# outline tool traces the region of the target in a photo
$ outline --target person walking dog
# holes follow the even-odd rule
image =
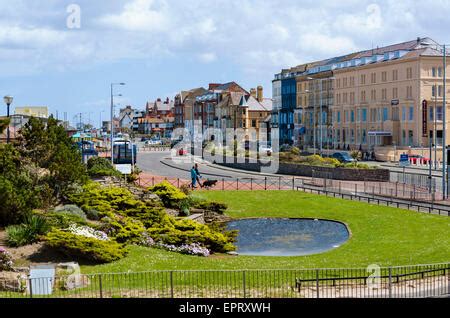
[[[196,174],[196,180],[200,186],[201,187],[203,188],[203,185],[200,179],[203,177],[201,175],[198,168],[198,164],[196,163],[194,166],[194,167]]]
[[[190,171],[191,175],[192,184],[191,182],[192,189],[193,188],[197,188],[197,185],[196,185],[198,177],[196,168],[194,167],[196,166],[193,166]]]

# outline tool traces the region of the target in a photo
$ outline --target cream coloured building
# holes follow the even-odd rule
[[[443,61],[442,56],[435,48],[435,43],[430,39],[421,39],[414,42],[409,42],[368,52],[359,57],[357,61],[358,66],[334,70],[335,84],[335,102],[332,108],[332,132],[334,143],[342,147],[359,148],[371,150],[377,147],[398,147],[400,151],[409,148],[427,148],[430,142],[434,143],[434,132],[436,131],[436,143],[442,146],[443,93]]]
[[[319,148],[336,150],[342,149],[374,151],[380,160],[395,160],[402,152],[427,154],[430,143],[442,146],[443,138],[443,98],[444,94],[443,79],[444,73],[442,48],[430,38],[417,38],[416,40],[349,54],[303,65],[305,70],[298,72],[299,66],[286,70],[275,76],[283,82],[293,78],[297,80],[296,97],[294,143],[305,148]],[[449,86],[450,67],[447,67],[447,95],[450,91]],[[450,133],[447,129],[446,137],[450,144]],[[447,121],[450,115],[447,102]]]

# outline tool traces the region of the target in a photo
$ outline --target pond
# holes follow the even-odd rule
[[[263,218],[259,219],[245,219],[228,222],[227,230],[239,230],[236,244],[238,254],[242,255],[263,256],[301,256],[321,253],[332,249],[337,248],[348,240],[350,235],[346,226],[342,223],[324,220],[302,219],[286,219]]]

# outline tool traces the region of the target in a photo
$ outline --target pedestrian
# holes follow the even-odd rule
[[[195,167],[192,167],[191,170],[190,169],[192,183],[191,184],[192,188],[197,188],[196,184],[197,182],[198,177],[197,174]]]
[[[202,184],[200,179],[202,178],[202,177],[200,173],[198,168],[198,164],[196,163],[195,163],[194,167],[196,174],[196,182],[197,180],[201,188],[202,187],[203,189],[203,184]]]

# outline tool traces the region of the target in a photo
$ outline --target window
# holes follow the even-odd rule
[[[392,75],[392,79],[393,81],[397,81],[398,79],[398,70],[393,70]]]
[[[409,121],[413,121],[414,119],[414,108],[415,107],[411,106],[409,108],[409,118],[408,116]]]
[[[344,93],[343,96],[343,103],[347,103],[348,101],[348,93]]]
[[[406,131],[404,130],[402,130],[402,145],[406,145]]]
[[[440,85],[438,87],[438,96],[441,97],[443,96],[443,87],[444,86]]]
[[[412,79],[413,75],[412,75],[413,73],[413,69],[410,67],[408,67],[407,70],[407,79]]]
[[[382,73],[382,82],[387,82],[387,72],[385,71],[383,72]]]
[[[402,109],[402,121],[406,121],[406,106],[403,106]]]
[[[337,113],[337,122],[340,123],[341,121],[341,113],[339,110]]]
[[[438,70],[438,77],[443,77],[443,71],[442,67],[439,67]]]
[[[438,121],[442,121],[443,119],[443,107],[441,106],[437,106],[436,111],[436,120]]]
[[[371,100],[375,101],[376,99],[376,90],[375,89],[371,91]]]
[[[436,67],[432,67],[432,77],[436,77],[437,73],[436,75]]]
[[[413,141],[414,135],[412,130],[409,130],[408,135],[408,144],[409,146],[413,146]]]
[[[361,77],[361,85],[365,85],[366,81],[366,77],[365,74],[362,74]]]
[[[383,89],[382,90],[382,99],[383,101],[387,100],[387,89],[385,88]]]
[[[361,91],[361,102],[366,102],[366,91]]]
[[[383,108],[383,121],[385,121],[389,120],[388,112],[388,108],[384,107],[386,108]]]
[[[429,109],[429,120],[432,121],[434,120],[434,109],[435,108],[431,107]]]
[[[256,128],[257,124],[255,119],[252,119],[252,127],[255,128]]]
[[[338,82],[336,84],[337,88],[340,88],[341,83],[341,79],[339,79],[335,82]]]
[[[364,108],[362,110],[362,122],[367,122],[367,110],[368,109]]]
[[[412,86],[407,86],[406,97],[408,99],[412,99]]]
[[[355,104],[355,94],[356,93],[352,92],[350,94],[350,104],[353,104],[351,105]]]
[[[343,87],[346,88],[347,86],[347,78],[344,78],[343,81]]]
[[[356,122],[360,122],[361,115],[360,117],[361,110],[359,108],[357,111],[357,115]]]
[[[372,73],[371,76],[371,83],[374,84],[376,83],[376,73]]]
[[[394,87],[393,90],[392,96],[393,94],[393,99],[398,99],[398,88]]]
[[[355,86],[355,79],[352,75],[352,77],[350,77],[350,86],[353,87]]]
[[[366,131],[364,128],[362,131],[362,144],[366,144],[367,140],[366,139]]]
[[[392,110],[392,120],[394,121],[398,121],[399,119],[399,108],[397,107],[393,107]]]
[[[432,97],[436,97],[436,87],[434,84],[432,87]]]

